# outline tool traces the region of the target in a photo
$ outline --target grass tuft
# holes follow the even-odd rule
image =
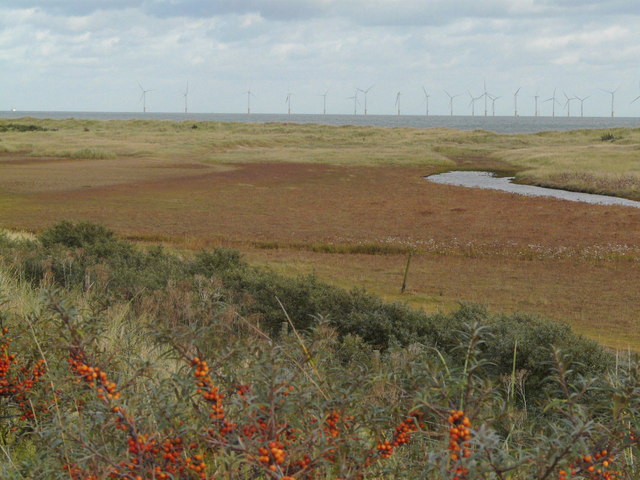
[[[77,150],[63,154],[63,156],[67,156],[74,159],[112,159],[117,157],[115,153],[94,148],[83,148],[78,150]]]

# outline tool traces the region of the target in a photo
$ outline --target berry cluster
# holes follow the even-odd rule
[[[175,478],[188,479],[196,478],[202,480],[206,479],[206,464],[201,454],[189,456],[182,439],[170,433],[166,438],[162,439],[146,434],[139,433],[133,418],[129,416],[123,407],[114,404],[120,397],[116,383],[108,380],[107,375],[101,368],[91,365],[81,347],[72,347],[67,363],[80,381],[96,392],[99,399],[111,407],[111,411],[115,416],[115,428],[127,433],[128,459],[120,462],[108,472],[108,477],[113,479],[140,480],[167,480]],[[64,465],[63,467],[73,480],[96,480],[95,474],[84,471],[75,465]],[[199,447],[196,443],[189,444],[188,450],[194,450]],[[199,373],[200,377],[206,376],[206,362],[202,370],[205,374]]]
[[[621,474],[616,471],[609,470],[610,465],[613,463],[614,459],[605,448],[590,455],[586,455],[578,458],[570,465],[570,473],[564,470],[560,470],[558,480],[566,480],[570,478],[589,480],[622,480]]]
[[[268,443],[268,448],[262,446],[259,450],[259,454],[258,461],[267,467],[270,471],[276,472],[280,466],[284,464],[286,456],[286,452],[282,443],[277,441],[272,441]]]
[[[62,469],[67,472],[71,480],[98,480],[98,476],[94,474],[90,474],[86,472],[76,465],[63,465]]]
[[[110,404],[113,400],[117,400],[121,395],[116,390],[116,384],[108,380],[106,373],[98,367],[94,367],[89,365],[83,351],[78,348],[72,348],[68,360],[71,369],[80,379],[88,384],[91,388],[95,388],[99,399]]]
[[[225,416],[225,412],[222,403],[223,395],[219,393],[218,388],[214,386],[209,375],[209,368],[207,362],[197,357],[194,357],[191,362],[195,368],[194,375],[196,377],[198,389],[197,393],[201,394],[206,401],[210,404],[212,411],[209,416],[213,419],[223,420]]]
[[[354,417],[349,415],[343,415],[339,410],[332,410],[325,419],[324,423],[323,432],[331,439],[338,438],[343,430],[347,430],[351,428]]]
[[[424,424],[419,421],[423,417],[423,413],[419,411],[412,411],[402,423],[395,428],[394,439],[392,446],[397,447],[409,443],[412,433],[417,431],[421,428],[424,428]]]
[[[447,420],[449,424],[449,442],[448,449],[450,453],[452,480],[468,480],[468,469],[462,465],[462,459],[467,458],[471,456],[470,444],[469,443],[472,437],[471,432],[471,423],[468,417],[465,416],[463,410],[451,410]]]
[[[405,420],[395,427],[394,435],[392,441],[382,441],[378,443],[376,448],[381,458],[389,458],[394,452],[394,448],[407,444],[411,438],[411,434],[417,431],[421,428],[424,428],[424,424],[420,422],[420,420],[424,414],[417,410],[416,410],[409,413]]]
[[[33,409],[29,400],[28,395],[42,378],[46,371],[44,360],[38,360],[31,366],[23,366],[16,375],[11,375],[12,366],[18,363],[17,356],[9,351],[11,340],[8,335],[9,330],[6,328],[0,329],[0,398],[6,398],[17,405],[20,412],[19,420],[23,420],[34,419],[34,414]]]

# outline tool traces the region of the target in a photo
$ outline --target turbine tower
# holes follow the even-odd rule
[[[614,115],[614,96],[617,91],[618,91],[619,87],[612,91],[601,89],[605,92],[610,94],[611,96],[611,116],[613,119]]]
[[[537,91],[535,96],[533,97],[535,100],[535,105],[534,116],[538,117],[539,115],[538,103],[539,95],[539,91]]]
[[[426,88],[424,86],[422,87],[425,97],[426,109],[425,116],[429,116],[429,100],[430,96],[427,92]]]
[[[252,96],[256,97],[255,96],[251,90],[251,88],[250,86],[246,93],[247,95],[247,115],[250,115],[251,113],[251,98]]]
[[[353,116],[357,115],[357,106],[359,102],[357,92],[358,94],[358,89],[356,89],[353,97],[347,97],[347,99],[355,101],[354,102],[354,111]]]
[[[329,89],[327,89],[324,94],[319,95],[323,97],[323,115],[326,115],[326,99]]]
[[[590,98],[589,96],[582,98],[576,96],[575,98],[580,101],[581,106],[580,107],[580,116],[583,117],[583,111],[584,101],[589,98]]]
[[[489,95],[486,88],[486,80],[483,80],[483,85],[484,89],[482,97],[483,95],[484,99],[484,116],[487,117],[487,99]]]
[[[397,115],[400,116],[400,104],[401,92],[397,92],[395,104],[397,107]]]
[[[553,94],[553,96],[548,99],[544,100],[544,103],[551,101],[552,103],[552,117],[555,117],[555,104],[557,103],[556,96],[556,89],[554,89]]]
[[[492,102],[492,116],[496,117],[495,116],[495,101],[500,98],[502,97],[498,96],[490,96],[490,98]]]
[[[286,97],[285,102],[287,104],[288,110],[288,115],[291,115],[291,98],[292,94],[289,92]]]
[[[141,95],[140,100],[142,101],[143,105],[143,112],[144,114],[147,110],[146,109],[146,95],[149,91],[150,92],[154,90],[145,90],[139,81],[138,84],[141,90]]]
[[[576,97],[568,97],[566,93],[564,91],[563,94],[564,95],[566,99],[565,106],[567,109],[567,117],[570,117],[570,111],[571,101],[577,99]]]
[[[520,86],[515,92],[514,95],[514,116],[516,117],[520,116],[518,114],[517,100],[518,94],[521,88]]]
[[[188,113],[188,95],[189,87],[188,82],[187,82],[185,91],[183,95],[184,97],[184,112],[185,114]]]
[[[374,85],[371,85],[370,87],[365,90],[363,90],[359,88],[356,87],[356,90],[362,92],[364,95],[364,115],[366,115],[368,114],[367,103],[367,96],[368,92],[372,89]]]
[[[450,116],[453,116],[453,99],[460,95],[459,94],[453,95],[449,94],[445,89],[445,94],[449,97],[450,111]]]
[[[470,101],[469,106],[471,106],[472,112],[472,116],[475,116],[475,101],[479,100],[482,96],[478,97],[474,97],[471,93],[472,92],[468,91],[468,95],[470,96]]]

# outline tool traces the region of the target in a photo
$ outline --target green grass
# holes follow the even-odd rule
[[[107,159],[116,158],[116,154],[112,152],[106,151],[96,148],[83,148],[70,152],[64,152],[59,156],[67,157],[75,159]]]

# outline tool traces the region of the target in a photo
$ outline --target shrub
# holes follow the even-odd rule
[[[604,142],[607,141],[612,142],[618,139],[612,132],[608,132],[601,135],[600,140]]]
[[[237,251],[220,248],[198,254],[192,259],[183,259],[158,247],[143,252],[103,227],[82,223],[63,222],[40,235],[43,247],[32,249],[18,260],[23,276],[36,284],[48,278],[67,288],[74,287],[92,291],[103,302],[136,299],[135,306],[141,312],[150,308],[155,316],[172,325],[194,321],[206,325],[216,304],[227,303],[243,317],[259,319],[260,328],[273,337],[278,337],[290,320],[300,332],[311,331],[324,321],[334,329],[338,338],[355,337],[376,350],[387,351],[395,346],[405,347],[417,343],[436,349],[452,363],[462,363],[466,359],[454,350],[460,341],[458,332],[466,325],[475,323],[485,326],[487,334],[481,347],[492,359],[491,364],[483,366],[487,374],[497,378],[513,375],[514,370],[526,372],[523,388],[530,400],[544,395],[544,387],[551,373],[551,346],[570,353],[575,363],[572,376],[587,376],[605,371],[613,362],[612,356],[598,345],[571,332],[568,326],[525,315],[492,315],[482,306],[462,304],[458,310],[450,314],[428,315],[398,303],[389,303],[361,290],[348,291],[328,285],[313,276],[287,277],[266,269],[247,265]],[[211,295],[211,282],[220,284]]]
[[[46,230],[39,236],[39,240],[45,248],[49,248],[55,245],[61,245],[68,248],[94,248],[100,245],[121,244],[125,244],[117,239],[114,232],[101,225],[88,222],[81,222],[75,223],[68,221],[63,221]]]
[[[185,266],[177,257],[165,253],[160,246],[152,248],[145,252],[137,249],[129,242],[117,238],[113,232],[102,226],[86,222],[75,223],[64,221],[45,231],[38,237],[43,248],[35,249],[24,255],[20,267],[26,278],[33,282],[40,282],[48,276],[53,280],[68,288],[75,286],[85,288],[96,286],[115,297],[131,298],[144,290],[156,290],[165,287],[169,281],[181,279],[184,275]]]
[[[24,418],[2,417],[10,428],[24,421],[20,437],[0,428],[3,454],[9,461],[0,465],[3,478],[69,478],[73,480],[122,479],[192,480],[216,478],[302,480],[326,478],[347,480],[413,478],[472,480],[508,478],[512,480],[621,479],[638,478],[634,459],[638,452],[640,370],[637,361],[623,362],[599,376],[570,376],[576,365],[568,353],[552,349],[546,393],[535,400],[536,415],[528,416],[502,379],[489,373],[494,353],[484,347],[494,338],[489,326],[465,323],[451,335],[452,350],[436,350],[417,343],[376,353],[352,335],[340,342],[336,332],[324,322],[300,335],[285,330],[277,340],[266,335],[253,320],[228,314],[225,304],[212,311],[207,321],[165,326],[153,322],[131,337],[109,346],[102,340],[110,318],[89,307],[81,309],[61,291],[43,291],[30,318],[11,318],[0,312],[23,343],[23,351],[5,348],[0,337],[0,350],[21,363],[36,349],[47,359],[47,371],[41,371],[33,389],[51,389],[30,399],[30,410],[38,413]],[[482,318],[483,309],[464,306],[457,318]],[[339,352],[347,353],[348,367],[334,360]],[[592,391],[602,392],[596,403],[586,395]]]
[[[225,272],[246,268],[247,264],[241,259],[241,255],[238,251],[221,248],[217,248],[207,252],[202,252],[197,255],[194,260],[189,266],[189,272],[193,275],[215,276]]]
[[[0,132],[7,132],[11,131],[20,132],[46,131],[50,130],[49,129],[39,126],[31,124],[6,123],[5,123],[0,123]]]

